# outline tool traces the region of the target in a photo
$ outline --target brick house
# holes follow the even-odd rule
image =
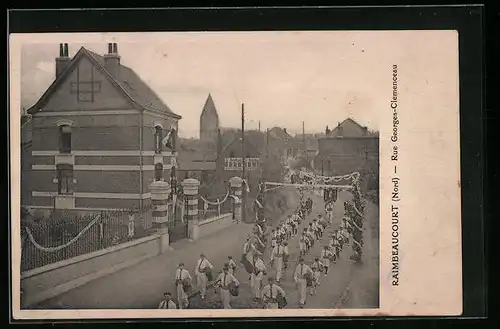
[[[339,124],[332,130],[326,129],[325,137],[318,138],[318,152],[314,159],[314,166],[315,170],[318,174],[329,175],[341,175],[350,173],[354,171],[360,171],[368,162],[376,162],[378,171],[379,143],[379,138],[377,134],[369,131],[367,128],[360,125],[351,118],[348,118]]]
[[[23,181],[22,189],[30,189],[29,197],[23,199],[23,205],[38,209],[60,209],[93,210],[140,207],[150,203],[149,183],[169,176],[171,167],[176,165],[175,138],[180,116],[174,113],[133,70],[121,64],[116,42],[108,45],[108,53],[103,56],[82,48],[70,59],[67,44],[60,44],[60,56],[55,59],[55,80],[37,102],[28,111],[33,119],[29,122],[32,138],[30,159],[21,159],[30,164],[31,172],[22,172],[30,177]],[[171,137],[167,148],[164,143],[167,136]]]

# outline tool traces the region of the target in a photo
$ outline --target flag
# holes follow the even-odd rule
[[[262,209],[263,207],[263,205],[257,200],[255,200],[255,201],[258,206],[258,207]]]
[[[173,128],[171,128],[168,132],[166,136],[163,138],[162,143],[164,146],[172,150],[176,149],[175,148],[175,129]]]
[[[243,179],[243,183],[244,183],[246,188],[246,192],[248,193],[250,192],[249,185],[246,179]]]

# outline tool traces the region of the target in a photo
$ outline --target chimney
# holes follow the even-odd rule
[[[57,79],[66,68],[69,65],[70,61],[68,50],[68,43],[62,44],[62,42],[59,46],[59,57],[56,58],[56,77]]]
[[[105,56],[104,54],[105,67],[108,72],[115,77],[115,78],[119,76],[120,64],[120,57],[118,53],[118,48],[116,43],[108,43],[108,52]]]

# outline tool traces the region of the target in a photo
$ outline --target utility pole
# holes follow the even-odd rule
[[[302,121],[302,135],[303,143],[304,153],[306,161],[307,161],[308,158],[307,153],[307,149],[305,135],[305,123],[306,122]]]
[[[244,105],[242,102],[241,107],[241,140],[242,146],[241,150],[242,154],[242,179],[245,180],[246,165],[245,148],[245,120],[244,109]],[[246,186],[244,188],[242,185],[242,221],[245,222],[246,216]],[[246,183],[242,183],[244,184],[246,185]]]

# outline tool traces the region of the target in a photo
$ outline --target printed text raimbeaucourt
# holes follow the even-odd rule
[[[399,284],[399,276],[400,266],[399,262],[400,258],[399,251],[399,207],[400,195],[399,188],[400,180],[398,176],[397,168],[399,156],[399,151],[398,147],[399,137],[398,130],[400,122],[398,113],[399,109],[398,102],[398,65],[392,65],[392,96],[390,106],[392,113],[392,133],[390,138],[392,146],[391,158],[391,162],[393,166],[393,172],[391,176],[392,187],[391,196],[391,248],[391,263],[392,285],[397,287]]]

